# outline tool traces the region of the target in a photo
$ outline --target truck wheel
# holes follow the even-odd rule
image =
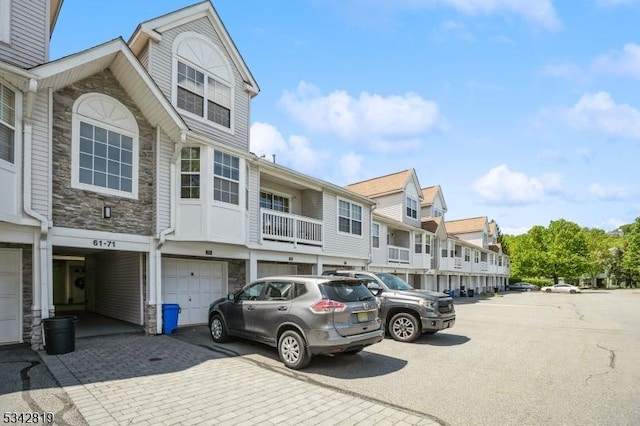
[[[421,334],[420,325],[417,319],[411,314],[402,312],[393,316],[389,324],[389,330],[390,334],[394,340],[404,342],[414,342],[419,336]]]

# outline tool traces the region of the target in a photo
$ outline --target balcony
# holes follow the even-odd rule
[[[261,208],[261,239],[265,240],[285,242],[289,242],[295,245],[300,244],[315,246],[322,246],[322,221],[317,220],[302,216]]]
[[[394,246],[388,246],[388,262],[391,263],[410,264],[410,249],[402,247]]]

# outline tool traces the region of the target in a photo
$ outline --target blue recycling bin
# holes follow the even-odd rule
[[[163,323],[162,330],[163,334],[170,334],[177,329],[178,320],[178,316],[181,310],[180,306],[177,304],[162,304],[162,317]]]
[[[455,296],[455,291],[456,293],[455,289],[451,289],[453,290],[449,290],[451,291],[449,292],[451,297],[454,298]]]

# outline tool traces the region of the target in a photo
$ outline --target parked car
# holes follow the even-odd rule
[[[290,369],[301,369],[308,365],[313,355],[339,353],[356,354],[365,347],[381,341],[385,337],[379,313],[378,302],[362,280],[350,278],[325,276],[280,276],[260,279],[249,284],[236,293],[229,293],[226,299],[218,299],[209,306],[209,328],[213,340],[218,343],[225,343],[231,335],[264,343],[277,348],[280,360]]]
[[[341,270],[337,271],[325,271],[322,275],[330,275],[345,276],[367,280],[367,286],[380,302],[380,314],[386,329],[394,340],[405,342],[411,342],[415,340],[422,334],[433,334],[441,330],[453,327],[456,319],[454,304],[451,296],[444,293],[426,290],[415,289],[398,277],[389,273],[377,273],[365,271]]]
[[[556,285],[548,286],[541,288],[541,291],[548,293],[554,292],[561,293],[570,293],[572,294],[581,292],[580,288],[569,284],[554,284]]]
[[[523,282],[519,282],[517,283],[511,284],[507,284],[506,286],[506,290],[509,291],[525,291],[529,292],[538,290],[539,288],[538,286],[530,283]]]

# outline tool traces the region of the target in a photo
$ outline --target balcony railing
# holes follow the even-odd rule
[[[462,258],[458,257],[455,257],[454,260],[454,268],[458,269],[462,269]]]
[[[401,247],[393,246],[388,246],[388,261],[391,263],[397,263],[410,264],[410,249]]]
[[[293,214],[279,212],[267,209],[261,209],[261,233],[262,239],[267,240],[290,242],[294,244],[302,244],[318,246],[322,246],[322,221],[317,220],[310,218]]]

